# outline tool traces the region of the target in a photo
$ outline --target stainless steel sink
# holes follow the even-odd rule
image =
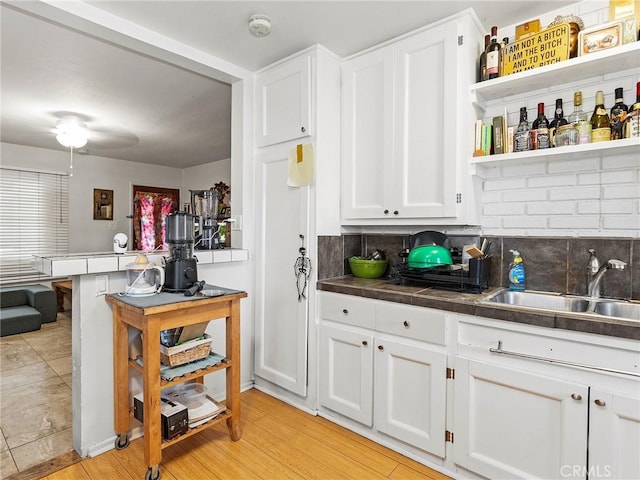
[[[584,312],[588,309],[589,300],[581,297],[570,297],[559,295],[529,292],[503,291],[497,294],[487,298],[487,301],[494,303],[549,310],[568,312]]]
[[[640,320],[640,304],[638,304],[620,301],[616,301],[600,300],[595,307],[595,313],[607,316],[636,320]]]
[[[619,300],[600,298],[593,300],[589,297],[584,297],[549,293],[531,292],[500,291],[496,294],[490,296],[485,299],[486,302],[504,305],[516,306],[551,311],[585,313],[607,316],[640,321],[640,304]]]

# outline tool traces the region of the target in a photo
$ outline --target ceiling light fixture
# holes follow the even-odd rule
[[[62,145],[68,148],[80,148],[86,145],[90,135],[87,126],[76,117],[71,116],[67,116],[58,121],[55,131],[57,141]]]
[[[271,22],[269,17],[265,15],[261,14],[257,14],[251,16],[249,20],[249,30],[250,34],[256,37],[263,37],[269,35],[271,30]]]
[[[84,147],[87,143],[90,136],[87,126],[79,118],[72,116],[65,116],[58,121],[54,132],[56,135],[56,140],[62,145],[70,149],[70,157],[69,176],[73,177],[73,149]]]

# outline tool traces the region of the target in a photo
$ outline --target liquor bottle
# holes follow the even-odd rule
[[[625,124],[625,138],[631,138],[640,137],[640,82],[638,82],[636,86],[636,102],[630,107]]]
[[[531,150],[531,138],[527,115],[527,111],[526,107],[520,107],[520,119],[514,137],[514,152],[519,152]]]
[[[501,50],[500,45],[497,40],[497,26],[491,26],[491,40],[486,50],[487,66],[487,78],[491,79],[499,77],[500,51]]]
[[[544,112],[544,103],[538,103],[538,116],[534,121],[532,125],[532,130],[536,131],[535,137],[536,139],[536,143],[533,149],[545,149],[550,147],[550,143],[549,124],[548,120]]]
[[[563,107],[563,102],[561,98],[556,99],[556,105],[553,120],[549,124],[550,146],[555,147],[554,137],[557,128],[561,126],[566,125],[568,122],[566,118],[564,118]]]
[[[611,132],[610,119],[604,104],[604,93],[599,90],[596,94],[595,108],[590,120],[592,127],[592,142],[601,142],[610,140]]]
[[[591,143],[591,124],[586,113],[582,108],[582,92],[577,90],[574,94],[574,111],[570,114],[568,119],[569,123],[574,124],[577,131],[577,143],[582,144]]]
[[[624,136],[623,128],[629,108],[624,104],[623,97],[623,88],[615,88],[615,102],[610,111],[610,120],[611,132],[610,139],[615,140],[622,139]]]
[[[479,59],[478,82],[481,82],[487,80],[486,67],[486,50],[489,44],[490,39],[490,35],[486,34],[484,38],[484,49],[480,55]]]
[[[504,59],[503,57],[506,51],[506,47],[508,43],[509,39],[509,37],[503,37],[502,41],[500,43],[500,47],[499,74],[500,78],[504,75],[503,71],[504,63]]]

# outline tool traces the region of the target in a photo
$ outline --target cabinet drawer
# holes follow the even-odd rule
[[[446,313],[442,311],[421,307],[407,306],[391,303],[381,302],[377,304],[376,313],[376,322],[375,327],[377,331],[442,345],[446,345]]]
[[[321,319],[330,320],[355,326],[373,329],[375,325],[375,301],[364,299],[354,296],[329,293],[322,293],[320,296],[320,307]]]

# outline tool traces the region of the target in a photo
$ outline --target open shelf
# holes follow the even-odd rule
[[[178,442],[183,440],[202,431],[215,425],[231,417],[232,413],[230,410],[226,410],[215,417],[209,421],[203,424],[193,428],[189,428],[187,432],[171,440],[164,440],[161,445],[161,449],[167,448]]]
[[[640,166],[640,138],[626,139],[570,146],[552,148],[541,150],[534,150],[526,152],[520,152],[487,156],[473,157],[470,162],[472,167],[489,167],[506,166],[516,164],[534,163],[547,161],[556,158],[563,161],[584,158],[591,153],[604,156],[623,155],[629,155],[634,157]],[[479,172],[476,168],[475,174],[478,176]]]
[[[205,375],[231,367],[231,362],[225,358],[219,363],[213,366],[208,367],[196,370],[176,378],[170,381],[161,378],[161,388],[165,388],[199,378]],[[143,372],[143,367],[134,360],[130,358],[129,363],[130,368],[135,370],[142,374]]]
[[[490,102],[514,95],[524,94],[528,92],[541,89],[546,85],[559,85],[630,69],[640,68],[640,42],[635,42],[618,47],[570,59],[557,63],[474,84],[469,87],[473,103],[480,108]]]

